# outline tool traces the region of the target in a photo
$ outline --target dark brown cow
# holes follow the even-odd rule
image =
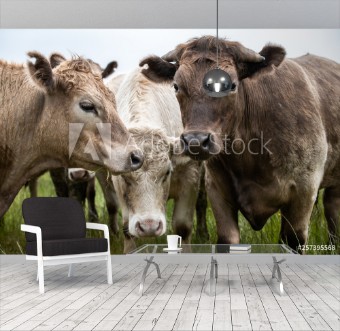
[[[330,60],[309,54],[295,59],[286,59],[284,47],[269,44],[258,53],[248,49],[238,43],[207,36],[180,45],[162,58],[150,57],[142,61],[141,65],[148,64],[147,76],[157,81],[174,80],[174,85],[181,108],[184,125],[183,142],[186,152],[194,158],[207,160],[206,165],[207,189],[217,223],[218,243],[238,243],[240,239],[237,214],[240,210],[255,230],[260,230],[271,215],[280,210],[282,215],[281,238],[295,249],[307,241],[310,217],[319,189],[325,188],[324,201],[325,211],[331,238],[338,238],[340,202],[340,65]],[[212,98],[205,93],[203,87],[203,77],[210,70],[216,68],[216,52],[217,44],[220,56],[219,66],[230,75],[233,88],[227,96],[220,98]]]

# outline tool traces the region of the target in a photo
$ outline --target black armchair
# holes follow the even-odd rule
[[[108,283],[112,285],[112,273],[110,249],[109,232],[107,225],[86,222],[83,209],[80,203],[74,199],[57,197],[39,197],[24,200],[22,210],[25,223],[21,225],[21,230],[26,232],[26,260],[38,260],[38,271],[39,289],[40,293],[44,293],[44,265],[48,265],[69,264],[69,278],[72,274],[72,264],[78,263],[105,260],[107,263],[107,275]],[[92,229],[104,231],[104,238],[86,238],[86,229]]]

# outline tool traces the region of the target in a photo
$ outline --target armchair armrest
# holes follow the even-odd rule
[[[21,230],[25,232],[28,232],[37,234],[41,234],[41,228],[37,226],[29,225],[25,224],[21,224]]]
[[[21,230],[25,232],[35,233],[36,234],[37,246],[37,254],[38,258],[42,258],[42,232],[40,227],[36,226],[29,225],[25,224],[21,224]]]
[[[86,222],[86,228],[89,229],[95,230],[99,230],[104,232],[104,237],[109,240],[109,230],[107,225],[106,224],[102,224],[96,223]]]

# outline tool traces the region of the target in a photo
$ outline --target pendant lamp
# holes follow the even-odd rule
[[[203,87],[205,91],[209,96],[214,97],[224,97],[233,89],[233,85],[230,77],[228,73],[219,68],[219,55],[218,42],[219,44],[218,35],[218,0],[216,0],[216,68],[207,72],[204,77],[203,82]]]

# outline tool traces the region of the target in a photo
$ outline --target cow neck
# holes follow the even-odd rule
[[[44,153],[41,148],[41,134],[44,129],[42,125],[42,118],[45,101],[44,93],[35,86],[29,79],[23,66],[4,64],[0,63],[0,77],[1,83],[0,87],[1,97],[0,111],[1,115],[0,130],[0,216],[6,211],[5,206],[12,202],[22,186],[30,179],[47,169],[60,166],[60,160],[48,159],[48,155]]]
[[[29,148],[36,133],[40,128],[40,124],[45,101],[44,93],[36,87],[27,75],[23,66],[18,66],[8,65],[3,68],[1,78],[1,95],[2,99],[1,114],[2,121],[0,125],[2,126],[1,135],[1,143],[15,150],[22,147]],[[17,144],[23,140],[26,144]]]

